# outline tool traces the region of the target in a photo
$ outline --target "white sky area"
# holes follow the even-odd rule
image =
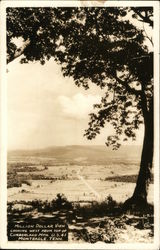
[[[8,65],[7,81],[8,117],[8,149],[33,149],[42,148],[55,145],[104,145],[106,139],[112,132],[112,128],[108,123],[105,129],[102,130],[101,134],[91,141],[87,140],[83,135],[89,120],[88,114],[93,111],[93,104],[98,103],[103,95],[104,91],[94,85],[91,85],[91,89],[86,91],[82,87],[78,88],[73,82],[72,78],[64,78],[60,68],[52,59],[43,66],[38,62],[36,63],[20,64],[18,59]],[[142,144],[143,129],[138,132],[136,144]]]
[[[9,71],[7,74],[7,80],[8,120],[8,149],[36,149],[56,145],[104,145],[106,140],[107,136],[113,134],[113,129],[108,123],[106,126],[96,138],[90,141],[83,136],[84,130],[88,128],[89,115],[93,110],[93,104],[100,102],[101,97],[104,95],[104,90],[100,90],[100,88],[93,84],[90,84],[91,88],[87,91],[82,88],[78,88],[74,83],[73,79],[68,77],[64,78],[61,71],[61,67],[55,63],[53,59],[42,66],[39,62],[34,63],[22,64],[19,63],[20,57],[9,64],[7,67]],[[143,138],[143,126],[137,133],[137,141],[128,143],[135,144],[142,144]],[[151,37],[151,30],[145,24],[145,29],[149,37]],[[146,43],[151,50],[152,48],[151,43],[146,39]],[[142,23],[134,20],[135,24],[142,27]]]

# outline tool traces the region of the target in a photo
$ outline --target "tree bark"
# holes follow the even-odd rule
[[[128,208],[132,206],[133,204],[138,206],[139,207],[145,207],[147,204],[147,199],[148,189],[149,183],[151,179],[151,171],[153,159],[153,155],[154,137],[154,129],[153,108],[153,97],[147,110],[147,103],[145,95],[142,95],[141,99],[142,103],[142,108],[144,119],[144,136],[142,152],[141,157],[140,168],[137,180],[135,189],[131,198],[128,199],[124,204],[124,208]]]
[[[142,202],[147,203],[147,198],[149,182],[151,178],[151,172],[153,157],[153,138],[154,140],[153,131],[153,114],[149,114],[148,117],[145,122],[145,126],[144,137],[142,153],[141,157],[140,168],[139,172],[135,189],[133,195],[134,200],[138,202]]]

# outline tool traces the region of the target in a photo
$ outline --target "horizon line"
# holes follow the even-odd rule
[[[64,148],[65,147],[103,147],[101,146],[108,148],[108,149],[112,149],[111,145],[110,147],[109,147],[104,144],[91,145],[87,144],[89,145],[77,144],[68,144],[64,145],[53,145],[44,147],[36,148],[14,148],[16,149],[12,148],[8,148],[7,151],[7,152],[12,151],[29,151],[42,150],[51,148],[55,147],[59,148],[58,147]],[[123,146],[143,146],[140,144],[133,144],[135,145],[129,144],[123,144],[119,147],[121,148]]]

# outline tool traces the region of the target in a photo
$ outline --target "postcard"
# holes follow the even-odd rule
[[[159,249],[160,222],[159,213],[159,59],[159,1],[24,1],[3,1],[1,3],[1,104],[1,134],[0,139],[1,167],[0,176],[1,182],[0,223],[0,248],[5,249],[149,249],[154,250]]]

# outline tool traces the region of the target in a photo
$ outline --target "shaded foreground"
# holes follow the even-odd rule
[[[99,241],[107,243],[134,243],[138,242],[151,243],[153,240],[154,225],[153,212],[153,206],[149,205],[141,210],[140,210],[133,206],[132,210],[123,211],[121,203],[114,201],[110,195],[102,202],[97,202],[93,201],[89,202],[69,202],[63,194],[57,194],[56,200],[48,201],[37,200],[27,201],[16,201],[8,202],[8,230],[16,224],[24,223],[27,225],[46,224],[56,224],[54,223],[66,224],[68,228],[68,242],[82,242],[95,243]]]

